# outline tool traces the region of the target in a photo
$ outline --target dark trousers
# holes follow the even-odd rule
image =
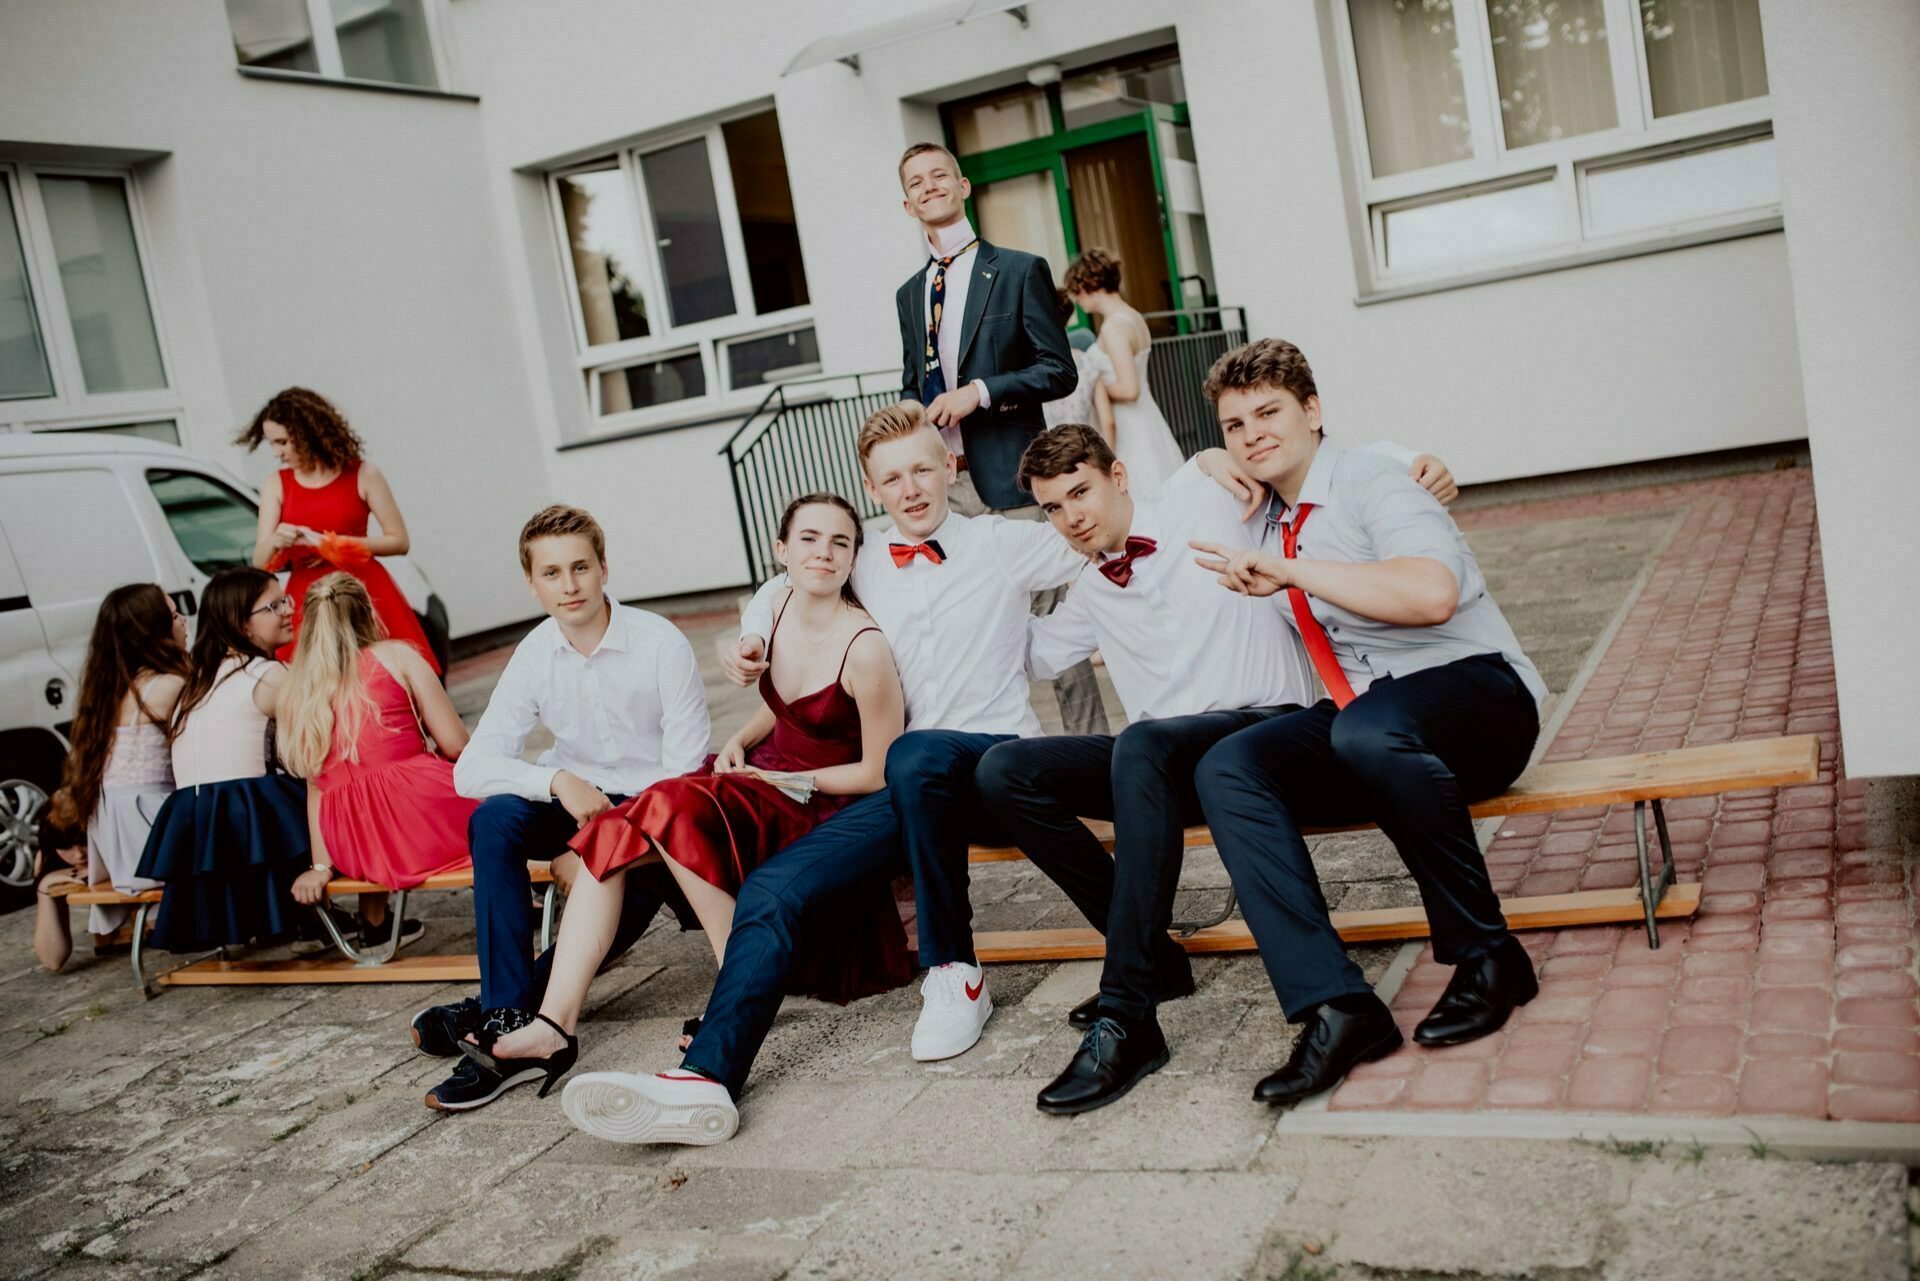
[[[740,889],[722,965],[698,1032],[684,1056],[684,1065],[723,1083],[736,1098],[777,1015],[795,954],[816,906],[877,880],[889,879],[904,868],[892,801],[884,790],[855,801],[750,873]]]
[[[975,783],[976,767],[992,748],[1019,740],[1010,735],[935,730],[909,732],[896,740],[889,752],[886,771],[903,847],[915,880],[919,963],[928,968],[952,962],[974,963],[968,853],[970,843],[1005,844],[1012,838],[988,813]]]
[[[1333,925],[1300,828],[1374,822],[1390,837],[1421,890],[1436,959],[1450,965],[1484,954],[1506,937],[1506,926],[1473,830],[1468,804],[1504,790],[1524,769],[1540,728],[1535,700],[1503,658],[1484,654],[1396,679],[1381,679],[1341,711],[1329,700],[1241,731],[1215,745],[1202,759],[1194,777],[1199,799],[1282,1008],[1297,1022],[1327,999],[1370,990],[1360,970],[1348,957]]]
[[[1133,1018],[1148,1018],[1161,995],[1191,988],[1191,965],[1184,950],[1168,933],[1184,855],[1183,827],[1203,820],[1192,776],[1203,754],[1224,738],[1296,707],[1223,711],[1135,722],[1118,735],[1009,740],[987,751],[975,774],[976,790],[990,815],[1107,939],[1100,991],[1102,1006]],[[1080,820],[1083,816],[1113,820],[1117,840],[1111,856]]]
[[[473,862],[477,943],[483,1007],[535,1010],[542,999],[551,965],[551,950],[535,960],[532,954],[534,923],[528,862],[559,857],[579,825],[557,800],[540,803],[507,794],[486,799],[470,818],[469,839]],[[635,868],[626,879],[621,918],[608,958],[620,956],[640,938],[661,906],[663,885],[652,868]],[[609,797],[617,805],[627,798]]]

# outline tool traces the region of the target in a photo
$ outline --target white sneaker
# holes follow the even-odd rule
[[[738,1128],[738,1111],[724,1085],[694,1073],[678,1070],[653,1075],[613,1072],[586,1073],[567,1082],[561,1101],[566,1116],[579,1129],[600,1138],[621,1143],[671,1143],[708,1146],[728,1140]]]
[[[912,1036],[911,1053],[916,1061],[937,1061],[960,1055],[976,1044],[993,1009],[982,967],[954,961],[930,969],[922,985],[923,1007]]]

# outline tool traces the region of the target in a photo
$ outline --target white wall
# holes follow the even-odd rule
[[[519,523],[546,498],[543,451],[528,426],[532,403],[499,264],[503,255],[480,142],[479,107],[470,102],[248,79],[237,73],[222,0],[60,0],[2,0],[0,11],[0,146],[22,143],[148,149],[167,156],[139,172],[156,296],[184,414],[182,444],[261,478],[272,466],[265,453],[246,460],[225,443],[269,395],[291,382],[314,386],[340,403],[389,477],[407,516],[417,558],[448,605],[455,634],[522,618],[530,611],[514,553]]]
[[[1920,775],[1920,518],[1920,303],[1920,239],[1920,78],[1913,73],[1920,46],[1920,7],[1907,0],[1857,0],[1809,7],[1795,0],[1763,0],[1791,269],[1848,776]]]

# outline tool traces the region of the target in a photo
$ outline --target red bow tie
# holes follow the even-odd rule
[[[923,556],[933,564],[938,565],[944,562],[945,557],[942,549],[937,541],[929,540],[922,543],[911,544],[891,543],[889,546],[895,567],[905,568],[916,556]]]
[[[1133,562],[1156,551],[1157,545],[1153,539],[1142,537],[1130,537],[1126,540],[1124,554],[1102,562],[1098,566],[1099,571],[1114,583],[1123,588],[1129,585],[1133,572]]]

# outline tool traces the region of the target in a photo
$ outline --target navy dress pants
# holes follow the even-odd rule
[[[1007,844],[1011,838],[985,807],[974,780],[978,764],[993,748],[1019,740],[1010,735],[935,730],[909,732],[896,740],[889,752],[886,773],[904,851],[915,880],[919,963],[928,968],[952,962],[974,963],[968,854],[970,843]]]
[[[1204,820],[1192,776],[1204,753],[1230,735],[1297,707],[1227,710],[1136,722],[1117,736],[1063,736],[1009,741],[990,749],[977,768],[976,787],[989,813],[1037,866],[1055,882],[1107,941],[1100,992],[1101,1006],[1133,1018],[1149,1017],[1161,995],[1191,988],[1191,965],[1183,948],[1168,935],[1184,855],[1183,828]],[[1116,842],[1111,856],[1080,820],[1083,816],[1114,821]]]
[[[509,794],[487,798],[470,818],[469,839],[473,862],[477,947],[481,976],[481,1003],[484,1008],[538,1009],[551,967],[551,950],[535,960],[531,951],[535,928],[528,863],[560,856],[579,825],[557,800],[540,803]],[[626,879],[621,919],[607,959],[624,954],[643,934],[662,904],[668,872],[650,865],[633,869]],[[616,806],[627,798],[609,797]]]
[[[1534,697],[1503,658],[1489,653],[1397,678],[1379,679],[1341,711],[1329,700],[1237,732],[1208,750],[1196,770],[1195,788],[1281,1006],[1297,1022],[1328,998],[1370,991],[1360,968],[1349,959],[1332,921],[1300,829],[1374,822],[1390,837],[1420,888],[1437,961],[1452,965],[1487,953],[1508,934],[1469,816],[1469,803],[1502,792],[1525,768],[1540,728]]]
[[[888,880],[905,869],[892,800],[884,789],[852,803],[750,873],[741,886],[722,965],[699,1030],[685,1054],[682,1065],[725,1084],[734,1097],[740,1096],[753,1062],[775,1020],[793,961],[818,906],[877,880]]]

